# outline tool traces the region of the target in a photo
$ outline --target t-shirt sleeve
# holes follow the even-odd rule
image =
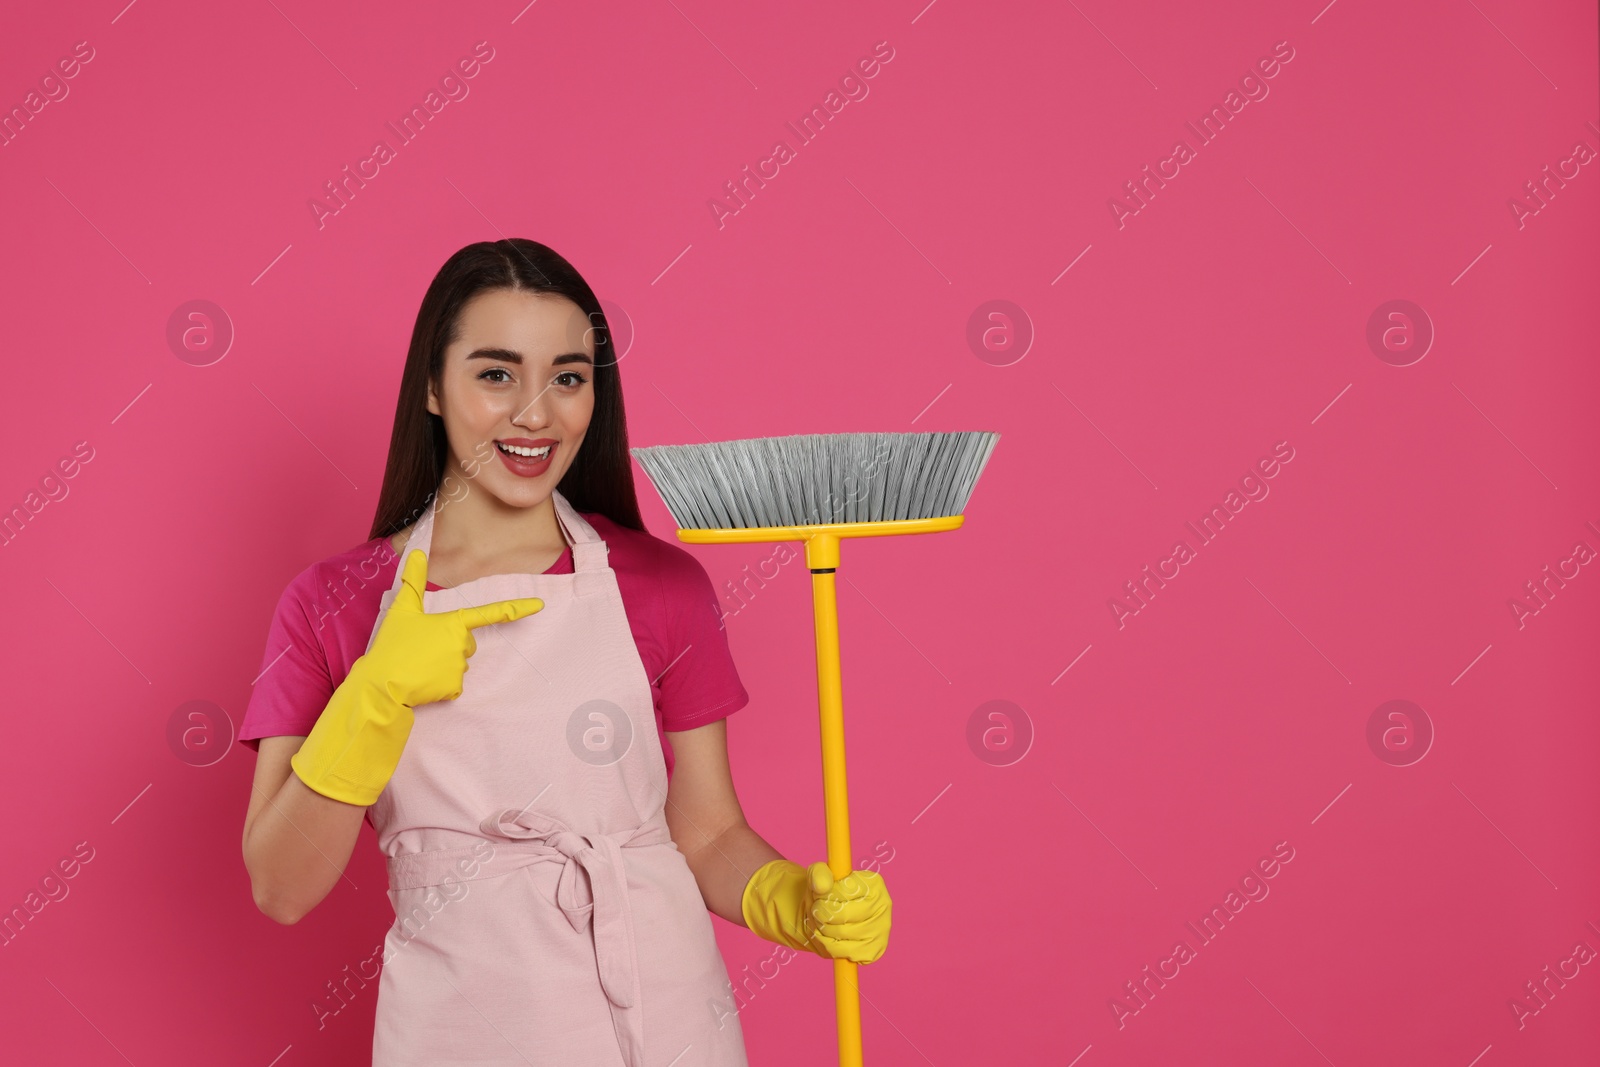
[[[239,741],[258,751],[260,738],[270,736],[304,736],[310,732],[334,691],[327,655],[314,624],[309,594],[315,587],[315,565],[293,579],[280,596],[270,627],[259,675],[255,681],[239,733]]]
[[[685,550],[663,543],[665,560],[659,570],[661,580],[662,614],[670,664],[660,676],[662,728],[667,731],[689,730],[723,718],[747,705],[749,698],[735,667],[722,617],[723,613],[711,581],[700,561]]]

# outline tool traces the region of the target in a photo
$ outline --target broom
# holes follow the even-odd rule
[[[685,445],[669,445],[630,449],[655,485],[678,527],[679,540],[697,544],[803,541],[812,579],[828,865],[836,881],[853,870],[849,828],[835,575],[843,538],[939,532],[961,527],[963,511],[998,438],[997,432],[961,432],[807,434]],[[857,963],[835,958],[834,969],[840,1067],[860,1067],[862,1060]]]

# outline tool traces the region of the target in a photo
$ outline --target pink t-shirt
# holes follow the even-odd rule
[[[581,513],[607,545],[609,566],[614,570],[632,634],[652,689],[656,721],[669,777],[675,761],[664,732],[689,730],[728,716],[749,702],[727,644],[722,610],[709,577],[697,559],[681,547],[644,532],[617,525],[602,514]],[[284,589],[271,624],[263,660],[239,733],[239,741],[257,750],[261,737],[308,734],[336,688],[366,649],[385,592],[393,583],[400,560],[387,538],[377,538],[305,568]],[[573,573],[570,546],[545,573]]]

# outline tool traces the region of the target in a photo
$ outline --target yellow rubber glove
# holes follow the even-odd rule
[[[854,870],[836,883],[826,862],[813,863],[809,869],[785,859],[775,859],[760,867],[748,882],[742,896],[742,914],[749,929],[764,939],[828,958],[844,958],[863,965],[879,959],[886,949],[891,922],[891,901],[882,876],[874,871]]]
[[[342,684],[337,688],[299,751],[291,759],[291,768],[310,789],[334,799],[360,806],[373,805],[393,775],[413,724],[413,707],[458,698],[461,694],[468,659],[477,649],[473,628],[518,619],[543,609],[542,599],[524,598],[432,614],[423,611],[427,569],[426,554],[414,549],[406,559],[401,585],[367,653],[357,659]]]

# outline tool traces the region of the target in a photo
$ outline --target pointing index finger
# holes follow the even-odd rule
[[[458,614],[466,625],[472,629],[482,626],[505,622],[514,621],[542,610],[544,603],[541,599],[532,597],[501,601],[479,607],[458,609]]]

